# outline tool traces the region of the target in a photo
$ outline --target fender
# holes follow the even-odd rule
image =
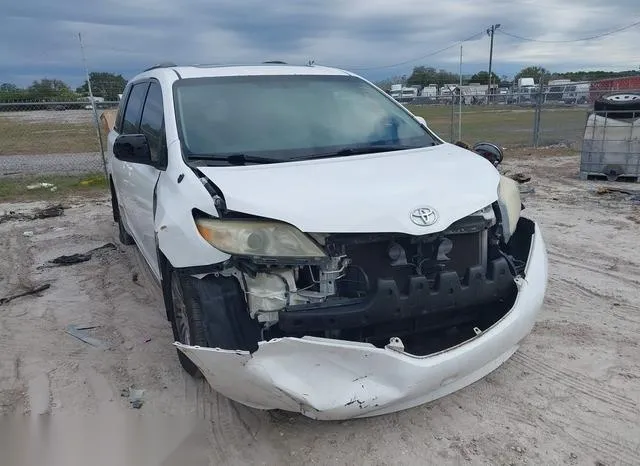
[[[198,209],[214,217],[218,217],[218,213],[211,195],[193,171],[182,160],[179,142],[175,139],[168,148],[169,156],[169,162],[166,170],[160,173],[154,192],[154,224],[158,250],[174,268],[181,268],[201,266],[212,266],[227,261],[231,256],[214,248],[201,237],[197,230],[193,215],[193,209]]]

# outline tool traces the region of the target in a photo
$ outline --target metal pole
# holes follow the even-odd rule
[[[461,120],[462,114],[462,87],[463,83],[462,72],[463,48],[462,44],[460,47],[460,53],[459,74],[460,98],[459,103],[458,126],[458,140],[462,141],[462,135],[461,137],[462,128],[462,124]]]
[[[536,149],[539,144],[540,122],[541,118],[541,114],[543,98],[543,87],[544,73],[541,73],[540,77],[539,88],[536,105],[534,120],[534,135],[533,145]]]
[[[450,89],[451,101],[451,112],[450,133],[450,142],[453,143],[454,141],[454,116],[455,102],[454,98],[455,94],[454,89],[448,88]]]
[[[88,69],[86,62],[86,58],[81,33],[78,33],[79,41],[80,45],[83,64],[90,98],[94,117],[94,121],[96,126],[97,135],[99,142],[101,155],[103,163],[103,170],[105,175],[105,179],[108,179],[104,149],[97,110],[94,97],[92,91]]]
[[[491,89],[492,71],[492,60],[494,40],[495,25],[492,25],[490,29],[490,50],[488,78],[487,101],[487,105],[490,100]]]

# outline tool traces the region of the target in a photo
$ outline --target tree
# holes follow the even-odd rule
[[[537,83],[542,75],[547,75],[549,72],[545,68],[537,66],[530,66],[524,68],[518,73],[514,76],[514,82],[517,82],[521,78],[534,78]]]
[[[470,77],[470,82],[479,83],[483,85],[488,85],[489,81],[489,73],[486,71],[481,71]],[[501,79],[498,75],[493,72],[491,74],[492,78],[491,79],[492,84],[500,84]]]
[[[62,81],[57,79],[48,79],[46,78],[39,81],[34,81],[27,91],[31,99],[39,101],[66,101],[75,100],[75,95],[68,85]]]
[[[15,92],[19,90],[18,86],[12,83],[3,83],[1,84],[0,85],[0,92]]]
[[[415,85],[426,86],[430,84],[435,84],[440,87],[446,84],[455,83],[459,82],[459,76],[441,69],[437,71],[435,68],[422,66],[419,66],[414,68],[412,73],[407,81],[407,85]]]
[[[123,75],[106,72],[91,72],[89,76],[91,84],[92,92],[95,97],[102,97],[107,101],[118,101],[118,94],[122,94],[127,82]],[[76,92],[85,95],[89,94],[87,81],[85,80],[84,84],[77,88]]]

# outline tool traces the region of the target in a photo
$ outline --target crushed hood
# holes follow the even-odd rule
[[[226,167],[198,167],[223,193],[227,206],[231,210],[287,222],[308,233],[354,233],[375,232],[420,235],[442,231],[455,221],[487,206],[497,199],[497,189],[500,177],[498,171],[485,159],[469,151],[450,144],[443,144],[433,147],[391,152],[286,163]],[[420,226],[412,222],[411,214],[416,208],[428,207],[437,211],[438,219],[434,225]]]

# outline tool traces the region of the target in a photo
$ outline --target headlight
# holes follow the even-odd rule
[[[202,219],[196,219],[196,225],[199,233],[206,241],[219,250],[232,255],[297,258],[318,258],[325,257],[325,253],[303,233],[294,227],[285,223],[266,221]]]
[[[521,201],[518,183],[510,178],[501,175],[498,191],[498,201],[502,215],[503,231],[505,242],[508,242],[512,234],[515,232],[521,212]]]

